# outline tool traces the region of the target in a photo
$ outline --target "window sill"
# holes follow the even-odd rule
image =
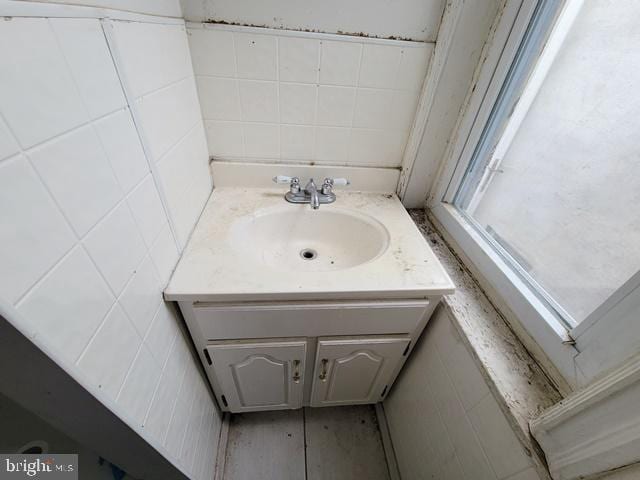
[[[410,215],[456,285],[455,293],[444,297],[443,305],[451,314],[465,344],[484,376],[489,387],[518,438],[530,453],[541,478],[549,478],[544,455],[529,431],[529,421],[562,399],[562,395],[536,362],[502,316],[496,309],[467,269],[453,253],[440,234],[429,220],[425,210],[409,210]]]

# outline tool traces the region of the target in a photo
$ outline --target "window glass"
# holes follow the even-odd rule
[[[475,159],[455,200],[456,206],[475,222],[483,232],[572,326],[579,323],[640,269],[640,25],[640,3],[636,0],[590,0],[584,3],[542,81],[533,82],[524,89],[524,105],[518,105],[498,136],[491,138],[490,154]]]

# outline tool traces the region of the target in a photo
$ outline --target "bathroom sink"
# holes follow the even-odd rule
[[[389,193],[340,191],[334,203],[321,205],[319,210],[314,210],[307,204],[292,204],[284,200],[284,188],[243,188],[228,187],[214,189],[165,291],[166,300],[209,302],[362,299],[370,300],[424,298],[451,293],[454,287],[446,272],[396,196]]]
[[[377,220],[367,215],[351,210],[332,208],[326,208],[315,211],[305,206],[294,206],[285,204],[280,207],[262,209],[236,220],[230,228],[229,240],[234,249],[240,253],[272,268],[291,272],[296,271],[316,272],[346,269],[372,261],[385,252],[389,245],[389,234],[386,228]]]

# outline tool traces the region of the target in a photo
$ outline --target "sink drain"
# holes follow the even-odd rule
[[[304,249],[300,251],[300,256],[305,260],[312,260],[316,258],[317,257],[317,253],[315,250],[311,249]]]

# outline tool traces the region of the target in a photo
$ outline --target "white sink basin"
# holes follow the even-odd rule
[[[364,264],[375,259],[386,251],[389,245],[389,233],[381,223],[371,217],[352,210],[322,208],[315,211],[309,208],[292,208],[288,204],[281,207],[262,209],[236,220],[230,228],[229,240],[233,248],[241,254],[275,269],[281,269],[289,272],[302,271],[318,272],[344,269]]]
[[[314,211],[308,204],[289,204],[284,198],[285,189],[234,188],[230,187],[214,190],[165,291],[167,300],[209,302],[264,301],[353,300],[365,299],[379,301],[396,298],[425,298],[453,292],[453,284],[423,237],[396,196],[384,193],[339,191],[337,201]],[[304,258],[305,251],[312,259]]]

